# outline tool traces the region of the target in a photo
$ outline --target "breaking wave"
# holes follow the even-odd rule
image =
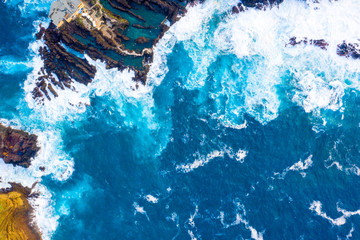
[[[203,95],[207,98],[213,99],[215,111],[209,112],[211,116],[222,122],[224,126],[237,126],[243,122],[243,114],[248,113],[260,122],[264,124],[278,117],[281,100],[279,93],[279,87],[289,88],[286,92],[286,98],[304,108],[306,112],[318,113],[327,109],[335,111],[341,108],[345,89],[349,87],[359,89],[358,79],[360,75],[360,68],[355,59],[341,57],[336,54],[337,45],[344,41],[351,42],[357,42],[360,31],[358,27],[359,17],[359,6],[357,0],[329,1],[322,1],[318,3],[289,0],[276,7],[266,10],[249,9],[238,14],[225,14],[235,2],[229,1],[207,1],[203,4],[189,9],[187,15],[174,25],[157,44],[154,55],[154,62],[151,67],[149,77],[153,83],[159,84],[168,72],[167,61],[175,45],[182,45],[192,62],[191,68],[184,71],[182,85],[186,89],[204,91]],[[295,36],[311,39],[324,39],[329,44],[326,51],[316,46],[300,44],[296,46],[288,46],[289,39]],[[227,60],[219,61],[219,57],[227,56]]]

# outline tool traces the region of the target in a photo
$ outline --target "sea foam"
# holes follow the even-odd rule
[[[327,220],[332,224],[338,226],[344,225],[346,223],[346,219],[352,216],[356,215],[360,215],[360,209],[356,211],[348,211],[337,206],[337,211],[343,215],[335,219],[330,217],[324,212],[322,210],[322,203],[319,201],[313,201],[309,209],[313,211],[319,216]]]
[[[360,66],[356,60],[338,56],[336,52],[337,45],[344,41],[351,42],[358,42],[360,18],[358,14],[360,7],[357,0],[306,2],[291,0],[284,2],[277,7],[270,8],[265,11],[250,8],[244,12],[232,15],[224,14],[234,2],[230,1],[207,1],[203,4],[188,8],[187,15],[175,23],[155,47],[154,58],[149,74],[149,80],[153,83],[158,85],[168,72],[167,59],[175,45],[181,43],[193,63],[192,67],[182,83],[184,88],[191,90],[198,89],[205,91],[209,91],[205,86],[213,76],[208,75],[213,65],[220,56],[236,56],[232,61],[222,67],[217,66],[218,76],[214,75],[214,88],[207,94],[214,100],[217,111],[210,116],[219,119],[225,127],[238,126],[243,121],[242,114],[247,113],[263,124],[275,119],[278,115],[281,102],[278,91],[279,86],[290,87],[291,91],[287,93],[289,100],[304,108],[305,112],[313,112],[317,114],[326,109],[335,111],[341,108],[345,89],[350,87],[359,90]],[[286,45],[292,37],[315,39],[324,39],[328,44],[327,51],[312,45],[300,44],[296,46]],[[221,19],[220,24],[213,21],[217,17]]]

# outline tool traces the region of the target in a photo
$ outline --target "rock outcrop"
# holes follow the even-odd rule
[[[344,56],[348,58],[350,57],[354,59],[360,59],[360,44],[358,43],[346,43],[344,40],[344,42],[338,45],[337,48],[337,54],[341,56]]]
[[[0,193],[0,239],[6,239],[29,240],[40,240],[41,236],[39,232],[35,226],[31,225],[31,218],[30,218],[32,210],[30,204],[29,206],[28,198],[31,197],[29,189],[13,184],[12,189],[8,191],[4,191]]]
[[[24,167],[28,167],[31,163],[31,159],[35,157],[39,149],[37,145],[37,135],[30,134],[21,130],[16,130],[10,127],[6,127],[0,124],[0,156],[4,161],[6,163],[23,166]]]
[[[319,47],[324,50],[327,50],[327,48],[329,45],[324,39],[320,39],[316,40],[312,39],[307,39],[306,37],[300,40],[296,40],[298,39],[295,37],[290,38],[288,45],[287,43],[286,45],[296,46],[295,45],[301,44],[308,45],[306,44],[313,45]]]
[[[343,56],[347,58],[358,59],[360,59],[360,44],[358,43],[346,43],[345,41],[342,43],[337,45],[336,53],[340,56]],[[326,51],[329,44],[323,39],[316,40],[304,38],[298,41],[296,37],[291,37],[293,38],[290,38],[288,43],[284,46],[292,45],[291,46],[299,45],[297,44],[302,44],[307,45],[307,44],[316,46]]]
[[[106,63],[107,68],[130,69],[135,72],[134,81],[145,84],[149,65],[152,61],[152,47],[160,39],[171,24],[178,20],[179,16],[186,12],[184,1],[184,0],[109,0],[104,1],[96,0],[82,0],[84,7],[56,27],[52,22],[47,29],[41,27],[40,32],[36,35],[36,39],[43,39],[45,46],[40,48],[39,52],[44,62],[44,67],[39,71],[36,86],[32,93],[35,99],[51,99],[58,96],[58,91],[67,88],[71,88],[74,80],[87,86],[93,79],[97,70],[81,55],[85,54],[94,60],[100,60]],[[193,0],[185,1],[186,2],[193,2]]]

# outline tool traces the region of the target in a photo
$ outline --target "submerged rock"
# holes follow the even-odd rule
[[[144,37],[140,37],[136,39],[135,42],[140,44],[149,43],[150,41],[150,39]]]
[[[36,226],[32,225],[30,216],[31,216],[32,209],[29,203],[28,198],[32,196],[30,196],[30,190],[26,188],[22,187],[18,185],[12,184],[12,189],[8,191],[0,192],[0,239],[6,239],[29,240],[38,240],[42,238]]]
[[[21,130],[17,130],[10,127],[6,127],[0,124],[0,156],[4,161],[6,163],[23,166],[28,168],[31,163],[31,159],[35,157],[39,149],[37,145],[37,136],[33,134],[30,134],[26,132]]]

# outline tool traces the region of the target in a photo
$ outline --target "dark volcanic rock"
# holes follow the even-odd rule
[[[346,43],[345,41],[341,44],[337,45],[337,54],[340,56],[351,57],[354,59],[360,59],[360,44],[356,43]]]
[[[31,158],[35,157],[39,149],[37,146],[37,135],[30,134],[21,130],[15,130],[10,127],[6,127],[0,124],[0,156],[4,161],[6,163],[10,163],[14,165],[19,165],[27,168],[30,164]]]
[[[96,72],[96,68],[90,65],[87,60],[82,59],[67,51],[60,43],[61,38],[66,39],[68,35],[62,35],[52,22],[44,32],[43,37],[46,47],[40,47],[39,53],[44,63],[44,67],[42,68],[36,83],[37,87],[32,91],[34,98],[46,96],[50,100],[51,98],[50,93],[57,98],[57,94],[53,86],[63,89],[66,87],[70,89],[72,80],[77,81],[86,85],[94,78]],[[76,45],[78,51],[83,51],[84,46]]]
[[[242,4],[247,7],[253,7],[257,8],[262,9],[267,6],[272,6],[277,5],[283,2],[283,0],[242,0]]]
[[[302,43],[303,44],[308,44],[313,45],[319,47],[324,50],[326,50],[328,45],[330,45],[323,39],[315,40],[311,39],[309,40],[306,38],[303,39],[298,41],[296,37],[293,37],[289,39],[289,43],[286,44],[286,46],[289,45],[294,46]]]
[[[260,9],[264,9],[264,10],[270,7],[270,8],[278,5],[282,3],[284,1],[282,0],[240,0],[238,5],[233,7],[231,12],[234,14],[236,14],[245,11],[247,7]]]

